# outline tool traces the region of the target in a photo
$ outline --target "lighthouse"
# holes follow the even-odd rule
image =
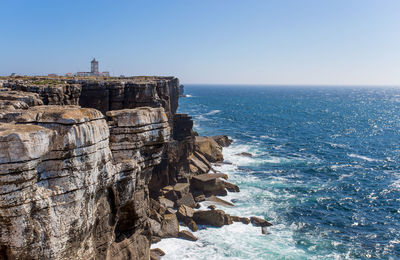
[[[91,62],[91,73],[94,75],[99,75],[98,65],[98,61],[96,61],[95,57]]]

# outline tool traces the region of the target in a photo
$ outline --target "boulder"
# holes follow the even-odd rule
[[[233,224],[233,222],[230,215],[229,214],[225,214],[224,219],[224,223],[225,225],[229,225]]]
[[[185,205],[180,205],[177,211],[177,214],[178,220],[183,221],[184,221],[188,218],[192,218],[194,213],[194,209]]]
[[[165,238],[173,237],[177,237],[178,235],[179,229],[179,225],[178,220],[175,214],[166,214],[165,213],[164,218],[161,224],[160,237]]]
[[[198,231],[198,227],[196,223],[192,218],[187,218],[189,219],[186,219],[185,223],[187,227],[189,227],[191,231],[195,232]]]
[[[241,222],[240,219],[240,217],[238,216],[231,216],[232,221],[235,222]]]
[[[157,236],[152,236],[151,239],[151,243],[157,243],[161,241],[161,238]]]
[[[159,214],[156,210],[152,209],[150,209],[150,218],[156,220],[157,222],[161,222],[163,218],[162,215]]]
[[[236,185],[229,182],[226,182],[225,180],[224,184],[226,189],[230,192],[240,192],[240,190],[239,186]]]
[[[261,227],[261,230],[262,234],[266,235],[270,233],[267,231],[267,227]]]
[[[169,185],[164,187],[161,189],[161,192],[164,197],[169,191],[173,190],[173,187]]]
[[[153,199],[150,199],[150,208],[158,213],[158,214],[163,215],[165,214],[166,210],[166,208],[157,201]]]
[[[207,211],[199,210],[201,211],[196,211],[193,216],[193,219],[197,224],[214,226],[219,227],[225,225],[225,212],[222,210],[211,210]]]
[[[217,143],[219,145],[222,147],[226,147],[230,146],[233,142],[234,141],[227,136],[225,135],[220,135],[218,136],[212,136],[212,137]]]
[[[189,189],[190,185],[189,183],[178,183],[173,186],[172,185],[172,189],[164,189],[164,193],[166,198],[172,201],[177,201],[177,200],[182,198],[189,193]],[[171,187],[170,185],[169,187]]]
[[[220,177],[227,178],[227,174],[218,173],[214,173],[216,174],[202,174],[195,176],[192,177],[191,182],[192,187],[196,190],[203,192],[204,194],[213,195],[218,195],[223,196],[227,195],[227,193],[225,189],[225,182],[219,178],[222,178]]]
[[[211,206],[206,207],[211,210],[215,210],[216,208],[216,206],[214,205],[209,205]]]
[[[196,204],[193,197],[191,193],[186,194],[183,198],[182,196],[182,198],[177,200],[176,203],[176,207],[178,207],[178,209],[181,205],[185,205],[189,207],[195,207]]]
[[[246,152],[243,152],[236,154],[237,155],[245,157],[252,157],[254,156],[250,153]]]
[[[155,220],[150,218],[149,221],[150,225],[150,229],[152,236],[156,236],[160,237],[161,235],[161,223]]]
[[[173,186],[173,189],[176,193],[178,197],[178,198],[182,198],[183,197],[187,194],[189,193],[189,189],[190,185],[189,183],[178,183]]]
[[[195,201],[198,202],[205,201],[206,199],[206,198],[203,192],[199,191],[195,191],[194,193],[193,191],[193,196]]]
[[[250,220],[246,217],[240,217],[240,222],[244,224],[249,224],[250,222]]]
[[[215,204],[227,207],[233,207],[234,205],[233,203],[226,201],[217,197],[213,195],[209,197],[208,197],[206,201],[209,201],[215,203]]]
[[[160,205],[164,206],[166,208],[173,208],[174,206],[174,202],[164,197],[159,197],[158,199],[160,203]]]
[[[164,254],[166,253],[162,250],[158,248],[154,248],[156,249],[150,249],[150,259],[153,260],[160,260],[162,256],[166,255]]]
[[[254,216],[250,218],[250,222],[255,226],[266,227],[271,226],[273,225],[264,219],[256,217],[255,218]]]
[[[211,169],[211,165],[206,163],[199,158],[198,153],[194,153],[188,158],[189,164],[190,162],[189,167],[192,174],[202,174],[206,173]]]
[[[198,238],[194,236],[191,232],[184,230],[179,232],[178,237],[186,240],[193,241],[197,241],[198,239]]]
[[[209,137],[204,137],[196,136],[195,139],[195,151],[196,151],[202,155],[210,162],[221,162],[223,161],[222,148],[213,138]]]

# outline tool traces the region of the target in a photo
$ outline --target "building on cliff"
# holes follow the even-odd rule
[[[109,72],[99,72],[99,62],[94,58],[91,62],[91,71],[89,72],[78,72],[77,71],[76,76],[80,77],[95,76],[99,76],[110,77]]]

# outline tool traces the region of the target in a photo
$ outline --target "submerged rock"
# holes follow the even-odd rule
[[[252,157],[254,156],[250,153],[246,152],[242,152],[235,155],[237,155],[247,157]]]

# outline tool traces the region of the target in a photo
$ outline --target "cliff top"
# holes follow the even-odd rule
[[[44,85],[49,86],[61,84],[72,83],[78,83],[84,81],[90,81],[109,82],[116,81],[114,82],[127,81],[137,83],[149,83],[154,82],[174,79],[176,77],[170,76],[143,76],[121,77],[73,77],[59,76],[55,77],[43,76],[17,76],[13,77],[9,76],[0,76],[0,81],[17,82],[21,82],[27,83],[33,85]]]

